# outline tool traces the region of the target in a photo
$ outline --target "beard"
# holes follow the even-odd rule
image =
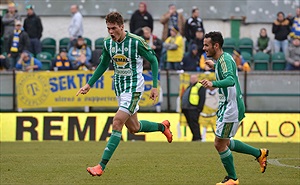
[[[216,51],[215,50],[212,50],[207,52],[206,51],[207,57],[213,57],[216,53]]]

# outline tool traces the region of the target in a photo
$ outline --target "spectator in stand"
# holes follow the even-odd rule
[[[286,53],[286,57],[287,65],[286,70],[300,70],[300,38],[296,37],[292,40],[292,42],[288,48],[288,49]]]
[[[247,71],[247,72],[251,71],[251,70],[250,66],[248,62],[244,60],[243,56],[241,54],[240,50],[234,50],[232,56],[233,58],[236,63],[238,71]]]
[[[81,13],[79,12],[78,5],[71,5],[70,10],[72,14],[72,17],[68,30],[70,38],[70,43],[68,47],[68,49],[76,44],[76,40],[78,37],[83,35],[83,18]]]
[[[183,37],[180,35],[178,26],[177,28],[175,25],[171,30],[171,36],[167,38],[163,44],[163,46],[167,51],[167,55],[166,59],[167,63],[167,69],[172,70],[179,70],[181,69],[181,65],[180,64],[184,55],[184,44]]]
[[[15,25],[15,21],[17,20],[21,21],[21,17],[20,16],[17,12],[15,5],[16,4],[12,2],[8,4],[8,11],[4,16],[2,19],[2,23],[4,27],[3,26],[4,30],[3,34],[4,42],[4,49],[7,49],[5,48],[9,47],[8,45],[8,41],[9,37],[14,31]],[[1,29],[1,34],[2,32],[2,27]]]
[[[130,32],[138,35],[141,36],[143,35],[143,31],[142,28],[144,27],[148,27],[152,30],[150,31],[153,32],[153,20],[152,16],[147,10],[147,6],[145,2],[140,2],[139,5],[139,9],[134,12],[131,17],[130,22]]]
[[[66,48],[62,48],[62,50],[61,48],[58,56],[57,54],[57,57],[53,60],[52,65],[52,69],[56,70],[54,71],[61,70],[71,70],[73,69],[72,64],[69,60],[67,56],[67,50]]]
[[[196,44],[198,49],[198,53],[199,57],[204,53],[203,48],[204,32],[202,28],[198,28],[196,32],[195,33],[195,38],[191,40],[189,44],[189,48],[194,44]]]
[[[163,25],[162,40],[165,41],[171,34],[171,29],[175,26],[178,28],[181,35],[184,36],[184,24],[185,24],[183,15],[181,14],[183,13],[178,13],[176,8],[175,4],[170,4],[169,7],[169,11],[162,16],[160,20],[160,21]]]
[[[40,17],[36,15],[33,9],[33,7],[32,5],[28,5],[27,7],[26,5],[27,12],[27,16],[25,20],[24,21],[24,30],[28,33],[30,40],[30,47],[29,51],[35,55],[36,55],[41,52],[42,48],[40,40],[42,36],[43,28],[42,23]]]
[[[182,60],[182,69],[185,71],[200,71],[199,63],[200,59],[198,53],[198,48],[196,44],[193,44],[190,48],[189,52],[185,54],[184,58]]]
[[[271,40],[268,36],[267,34],[267,30],[265,28],[261,28],[259,36],[255,44],[254,48],[256,52],[260,52],[259,51],[269,54],[271,53],[272,46],[271,45]]]
[[[197,7],[193,7],[192,12],[192,16],[188,19],[187,20],[185,24],[185,36],[188,42],[190,42],[196,38],[196,31],[200,29],[204,32],[203,22],[201,18],[199,16],[199,9]]]
[[[151,48],[152,49],[153,49],[158,60],[159,61],[161,54],[162,46],[162,42],[157,36],[152,34],[151,32],[151,28],[149,27],[143,27],[142,32],[143,30],[143,37],[147,43],[148,43]]]
[[[16,22],[15,20],[15,28],[13,31],[9,36],[6,50],[8,61],[9,59],[9,69],[13,69],[15,66],[20,57],[21,53],[26,50],[29,50],[30,46],[30,40],[28,34],[24,31],[22,29],[22,25],[21,21],[17,20]]]
[[[291,28],[290,37],[294,38],[296,37],[300,38],[300,8],[299,6],[296,10],[296,16],[290,19],[290,24]]]
[[[90,63],[91,57],[91,50],[87,45],[84,40],[82,36],[79,36],[75,45],[69,49],[68,53],[68,57],[69,59],[72,63],[74,69],[84,70],[88,70],[92,68],[92,64]]]
[[[32,56],[31,55],[29,52],[25,51],[23,51],[16,65],[16,69],[25,71],[30,72],[37,70],[40,70],[42,67],[42,63],[37,59]]]
[[[272,32],[275,36],[274,45],[274,50],[275,54],[277,52],[283,51],[282,52],[286,53],[288,46],[288,36],[290,32],[290,24],[289,20],[285,18],[285,16],[283,12],[278,12],[277,14],[277,18],[274,22],[272,26]]]

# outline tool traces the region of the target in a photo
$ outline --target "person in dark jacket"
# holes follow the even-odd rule
[[[198,48],[198,54],[199,58],[204,52],[203,49],[204,33],[203,29],[202,28],[198,28],[195,34],[195,38],[194,39],[190,41],[188,48],[189,51],[190,49],[190,47],[194,44],[196,44]]]
[[[4,48],[7,48],[8,46],[8,42],[9,36],[13,33],[15,26],[15,21],[17,20],[21,21],[21,17],[16,9],[16,4],[12,2],[11,1],[8,5],[8,12],[3,16],[2,20],[3,28],[1,26],[1,34],[3,34],[4,40]],[[1,36],[2,38],[2,35]]]
[[[189,52],[185,54],[184,58],[182,60],[182,69],[185,71],[200,71],[200,67],[199,64],[200,58],[198,54],[198,48],[196,44],[193,44],[190,48]]]
[[[276,53],[281,51],[285,53],[287,52],[288,44],[288,36],[291,30],[290,29],[290,23],[289,19],[285,18],[285,16],[283,12],[278,12],[277,14],[277,18],[273,23],[272,28],[272,32],[275,36],[274,43],[274,52]]]
[[[196,35],[195,36],[196,32],[199,28],[203,30],[204,33],[204,28],[202,19],[199,16],[199,9],[195,7],[192,10],[192,16],[188,19],[186,20],[185,27],[185,36],[188,42],[189,42],[194,39],[195,39]]]
[[[155,53],[156,56],[158,60],[158,62],[160,62],[159,60],[161,56],[162,46],[162,42],[157,36],[152,34],[151,32],[151,28],[147,27],[143,27],[143,37],[148,44]],[[144,60],[144,69],[147,70],[151,69],[150,66],[151,66],[149,62],[145,58]]]
[[[32,5],[28,5],[27,7],[26,5],[27,12],[27,16],[25,20],[24,21],[24,30],[28,33],[30,40],[31,46],[29,50],[29,51],[35,55],[41,52],[42,48],[41,44],[40,39],[42,36],[43,28],[40,17],[36,15],[33,9],[33,7]]]
[[[190,128],[193,135],[192,140],[193,141],[201,141],[201,138],[199,121],[200,111],[201,113],[204,106],[206,95],[206,90],[198,81],[198,75],[194,74],[190,76],[190,84],[184,92],[182,96],[181,106],[182,112],[186,118],[188,124]]]
[[[142,36],[143,32],[142,33],[142,28],[146,26],[150,28],[152,33],[153,31],[153,20],[152,16],[147,10],[147,6],[145,2],[140,2],[139,5],[139,9],[135,11],[131,17],[130,22],[130,32],[136,34],[140,36]]]
[[[63,49],[60,49],[59,55],[55,56],[57,57],[52,61],[52,68],[54,71],[61,70],[72,70],[73,68],[72,64],[68,58],[67,53],[68,55],[67,49],[65,48],[61,48]]]
[[[17,20],[15,23],[15,28],[8,38],[8,41],[6,49],[7,56],[9,63],[10,64],[9,69],[13,69],[15,66],[19,58],[21,53],[25,50],[28,50],[30,47],[30,40],[27,33],[26,32],[22,30],[22,26],[21,21]]]

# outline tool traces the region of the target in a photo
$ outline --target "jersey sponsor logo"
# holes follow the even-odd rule
[[[221,94],[219,96],[219,101],[221,102],[225,102],[225,96]]]
[[[129,57],[128,59],[125,55],[121,54],[117,54],[112,57],[114,62],[119,66],[121,67],[126,65],[129,61]]]
[[[131,69],[129,68],[125,68],[127,69],[115,69],[115,74],[122,76],[132,76],[133,74]]]

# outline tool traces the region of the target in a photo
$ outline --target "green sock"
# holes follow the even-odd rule
[[[145,120],[141,120],[139,121],[140,123],[140,127],[139,132],[150,132],[159,131],[163,132],[165,129],[164,125],[160,123],[152,122]]]
[[[120,142],[121,138],[121,132],[114,130],[112,130],[112,133],[105,148],[103,153],[101,162],[99,163],[101,166],[103,171],[105,169],[106,165],[110,159],[114,152]]]
[[[256,148],[253,147],[249,145],[238,140],[230,140],[230,144],[229,146],[230,150],[241,153],[248,154],[252,155],[257,158],[258,157],[262,154],[260,154],[260,149]]]
[[[233,162],[233,157],[230,149],[228,147],[228,149],[224,151],[219,153],[221,160],[225,169],[228,174],[229,177],[233,179],[237,179],[237,178]]]

